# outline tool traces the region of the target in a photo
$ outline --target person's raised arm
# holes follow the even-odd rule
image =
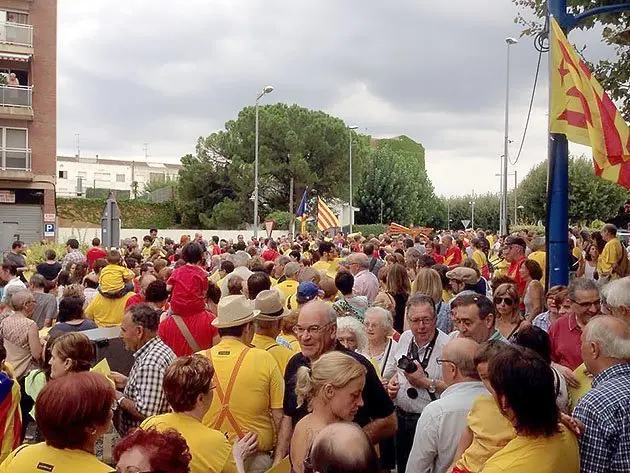
[[[383,440],[391,437],[396,434],[397,426],[397,419],[395,414],[393,411],[388,417],[375,419],[363,427],[364,431],[373,445],[377,444]]]

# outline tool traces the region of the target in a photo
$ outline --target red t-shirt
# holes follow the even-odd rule
[[[430,256],[435,260],[436,264],[444,264],[444,257],[440,254],[436,253],[432,253]]]
[[[191,264],[187,264],[175,269],[166,283],[172,286],[170,303],[173,312],[183,317],[196,314],[204,310],[206,295],[209,286],[207,274],[201,267]]]
[[[518,260],[511,263],[508,269],[507,275],[514,280],[517,284],[517,288],[519,296],[521,300],[521,304],[524,309],[523,298],[524,294],[527,284],[527,282],[521,277],[520,272],[520,265],[527,259],[524,255],[522,258]]]
[[[213,338],[218,334],[218,330],[210,323],[217,317],[209,311],[205,310],[193,315],[182,316],[182,319],[202,351],[211,347]],[[194,350],[189,345],[173,318],[169,316],[160,323],[158,333],[160,337],[174,352],[178,357],[193,354]]]
[[[106,258],[107,252],[101,248],[97,247],[91,247],[86,253],[86,258],[88,265],[89,270],[92,270],[94,262],[98,259],[102,258]]]
[[[127,300],[125,306],[125,310],[134,305],[145,302],[144,301],[144,297],[138,293],[136,293]]]
[[[264,261],[275,261],[276,258],[280,256],[280,253],[273,249],[267,249],[262,253],[262,257]]]
[[[575,315],[571,314],[562,317],[553,323],[548,331],[551,342],[552,349],[551,356],[553,361],[574,370],[583,363],[581,352],[581,338],[582,330],[578,325]]]
[[[444,264],[450,267],[456,265],[462,264],[462,255],[461,251],[457,245],[456,245],[451,248],[447,250],[444,259]]]

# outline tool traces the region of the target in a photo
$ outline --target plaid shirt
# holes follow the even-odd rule
[[[586,428],[580,439],[580,451],[581,473],[613,473],[630,472],[630,363],[625,362],[614,365],[595,376],[592,383],[592,390],[585,395],[578,403],[572,415],[583,422]]]
[[[124,396],[135,402],[135,408],[142,414],[147,417],[168,412],[168,404],[163,389],[163,381],[166,368],[176,359],[175,354],[157,335],[134,353],[135,361],[131,369],[124,391]],[[121,436],[125,436],[131,428],[139,427],[142,421],[133,419],[127,411],[121,411]]]
[[[62,268],[65,269],[68,263],[76,264],[87,263],[87,260],[84,254],[80,250],[76,249],[71,249],[62,260]]]

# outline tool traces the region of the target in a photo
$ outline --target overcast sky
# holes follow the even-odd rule
[[[58,57],[58,151],[62,154],[76,154],[78,132],[82,156],[143,157],[145,142],[152,160],[173,160],[193,151],[197,137],[217,131],[243,107],[252,104],[258,91],[268,83],[277,88],[263,103],[286,102],[323,110],[359,127],[358,131],[382,138],[404,134],[425,145],[427,169],[438,194],[451,195],[498,190],[499,157],[503,152],[506,48],[505,37],[521,33],[513,21],[517,10],[509,0],[450,0],[444,3],[413,0],[189,0],[180,7],[174,2],[161,0],[66,0],[59,2]],[[510,119],[511,158],[516,157],[526,116],[537,57],[531,39],[525,38],[512,48]],[[533,166],[546,158],[547,59],[545,54],[528,136],[516,169],[520,180]],[[610,53],[603,45],[594,43],[585,54],[591,60]],[[597,43],[596,33],[577,33],[576,38]],[[572,145],[572,152],[582,153],[584,149]]]

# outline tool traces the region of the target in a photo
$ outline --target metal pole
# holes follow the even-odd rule
[[[502,234],[504,216],[503,203],[503,191],[502,187],[503,165],[503,156],[501,156],[500,163],[500,173],[496,175],[500,178],[499,200],[500,206],[500,214],[499,219],[500,217],[499,228],[499,233]]]
[[[295,209],[294,208],[294,179],[295,178],[291,177],[290,182],[290,189],[289,194],[290,192],[289,201],[290,210],[289,208],[290,217],[290,221],[289,230],[294,238]]]
[[[254,223],[253,234],[256,239],[258,235],[258,211],[259,193],[258,189],[259,181],[259,113],[259,107],[258,102],[260,97],[257,97],[255,104],[255,170],[254,203]]]
[[[515,214],[514,224],[516,225],[518,224],[517,207],[517,172],[515,168],[514,175],[514,216]]]
[[[507,40],[506,82],[505,118],[504,126],[505,124],[504,137],[504,151],[502,175],[502,187],[503,217],[501,232],[504,235],[508,233],[508,217],[507,219],[508,211],[507,188],[508,156],[508,148],[509,140],[508,136],[509,128],[509,95],[510,73],[510,49],[511,43]]]
[[[382,198],[380,200],[380,223],[382,226],[383,222],[383,206],[384,204]]]
[[[349,233],[353,233],[353,189],[352,182],[353,184],[352,175],[352,129],[349,129]]]
[[[451,201],[447,200],[447,230],[450,231],[450,202]]]

